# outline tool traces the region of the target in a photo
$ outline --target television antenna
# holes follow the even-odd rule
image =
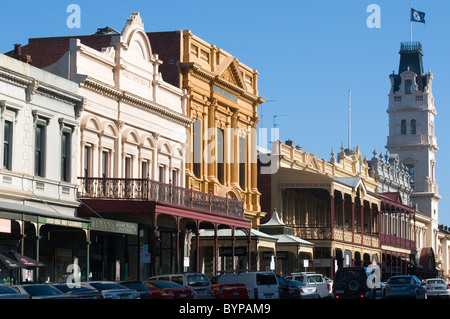
[[[282,114],[280,115],[273,115],[273,127],[277,127],[281,125],[282,124],[276,123],[276,118],[278,117],[285,116],[287,115]]]

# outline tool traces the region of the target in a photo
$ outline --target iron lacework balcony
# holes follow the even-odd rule
[[[165,204],[173,205],[185,208],[199,210],[206,212],[220,214],[237,218],[244,218],[244,209],[243,202],[190,189],[180,187],[148,179],[105,178],[79,177],[81,184],[79,195],[80,198],[112,199],[123,200],[130,200],[153,201]]]

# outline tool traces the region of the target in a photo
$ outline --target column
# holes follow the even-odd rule
[[[247,247],[248,263],[248,270],[251,271],[251,228],[249,228],[248,230],[247,228],[248,234]]]
[[[235,228],[236,227],[232,226],[232,233],[231,237],[232,243],[232,269],[234,272],[235,268]]]
[[[196,224],[196,272],[200,272],[200,264],[199,266],[200,260],[200,244],[199,231],[199,227],[200,221],[196,220],[195,222]]]
[[[217,275],[218,273],[218,235],[217,233],[218,229],[218,225],[216,224],[214,224],[214,254],[213,252],[214,260],[214,274]]]
[[[331,207],[330,208],[331,214],[330,219],[331,217],[330,224],[331,222],[330,228],[331,226],[331,240],[335,239],[334,238],[334,231],[335,209],[335,204],[334,206],[335,199],[334,195],[331,195],[330,198],[330,203]],[[333,268],[333,265],[332,266]]]
[[[176,219],[176,271],[179,272],[180,270],[180,244],[179,246],[180,238],[180,226],[179,228],[180,221],[180,217],[177,216]]]
[[[352,239],[352,243],[354,243],[354,234],[355,228],[354,230],[355,218],[355,203],[353,197],[352,199],[351,207],[352,211],[352,219],[351,223]]]

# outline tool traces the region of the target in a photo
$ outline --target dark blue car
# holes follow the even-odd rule
[[[422,284],[420,280],[416,276],[410,275],[405,275],[401,276],[394,276],[389,279],[386,283],[385,288],[386,294],[385,298],[402,298],[423,299],[427,299],[427,293],[426,289]]]

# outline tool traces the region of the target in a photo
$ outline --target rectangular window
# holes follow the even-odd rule
[[[150,178],[149,177],[149,162],[144,160],[141,164],[141,178],[144,179]]]
[[[43,125],[37,124],[35,132],[35,175],[43,177],[45,177],[45,153],[46,131],[46,127]]]
[[[165,168],[162,164],[162,166],[159,166],[159,182],[164,183],[165,181]]]
[[[245,138],[241,137],[239,137],[239,184],[241,188],[241,189],[245,189],[245,185],[246,167],[246,153]]]
[[[406,164],[405,166],[410,176],[410,184],[413,185],[414,185],[414,165],[412,164]]]
[[[201,162],[202,150],[201,152],[202,144],[202,124],[201,120],[195,120],[195,121],[193,125],[193,172],[196,177],[200,177],[201,175]]]
[[[12,122],[8,121],[4,121],[4,136],[3,141],[4,139],[3,156],[3,168],[6,169],[11,170],[12,166],[12,131],[13,125],[12,127]]]
[[[106,178],[110,177],[110,152],[107,150],[103,150],[102,153],[102,178]]]
[[[71,176],[70,171],[71,173],[71,133],[69,132],[63,132],[61,138],[61,178],[63,181],[70,182]]]
[[[405,94],[412,94],[413,91],[412,80],[405,80]]]
[[[217,137],[216,135],[217,141],[217,177],[219,182],[223,184],[224,182],[224,135],[224,131],[221,129],[217,129]]]
[[[178,186],[178,170],[174,169],[172,172],[172,185],[177,186]]]
[[[84,147],[83,162],[83,177],[87,178],[90,177],[91,173],[91,159],[92,149],[90,146],[86,146]]]
[[[129,179],[130,178],[132,177],[132,158],[129,156],[128,155],[125,159],[125,178]]]

